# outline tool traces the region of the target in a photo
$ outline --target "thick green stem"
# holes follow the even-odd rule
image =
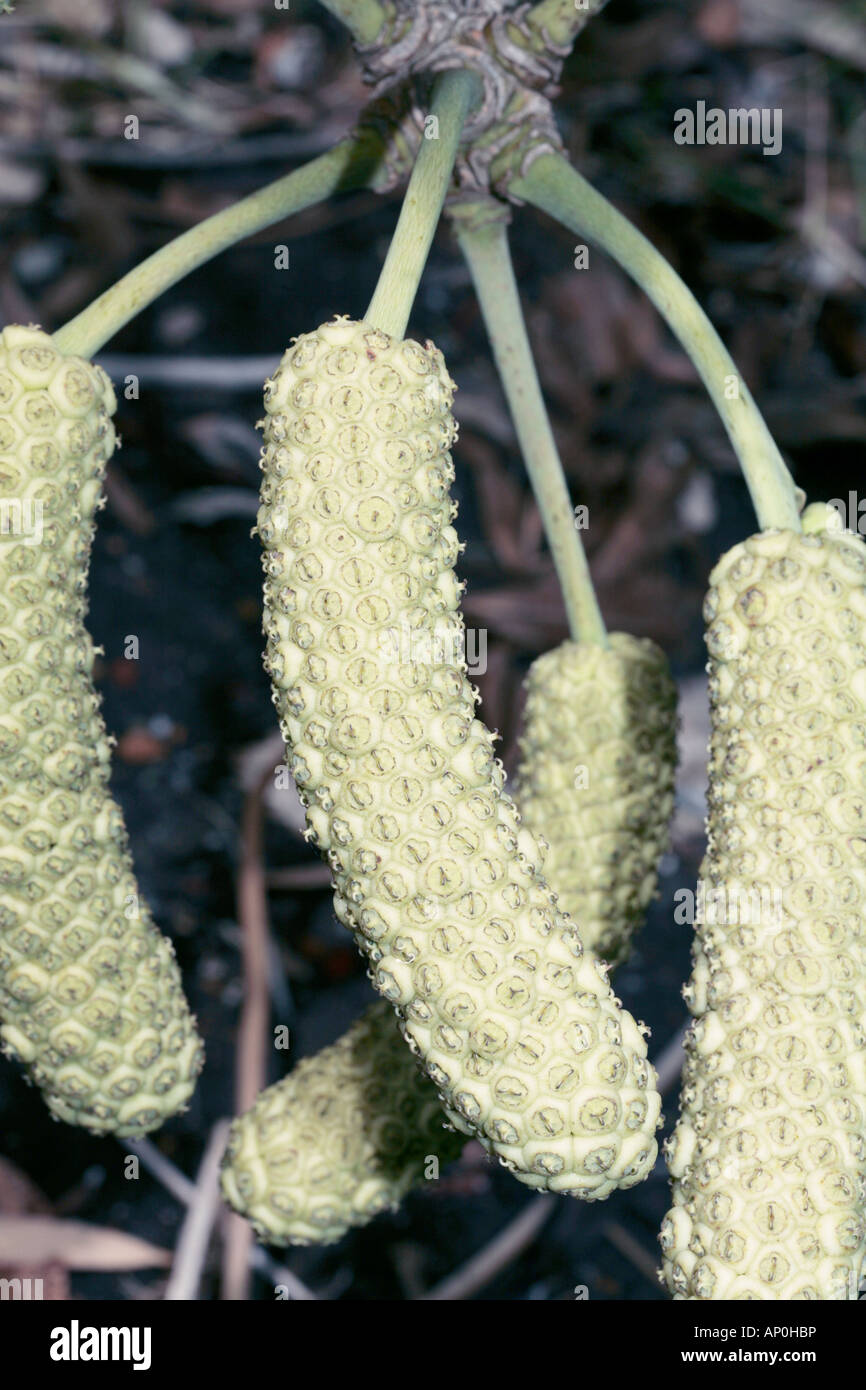
[[[376,0],[319,0],[323,7],[345,24],[355,40],[363,44],[372,43],[380,32],[387,17],[387,12],[384,6]]]
[[[572,639],[606,645],[607,635],[578,532],[567,485],[544,402],[525,327],[509,249],[506,223],[501,219],[477,223],[456,221],[457,237],[468,264],[542,520],[563,593]]]
[[[90,358],[129,321],[175,283],[231,245],[256,232],[328,197],[337,190],[365,186],[382,158],[383,144],[371,131],[365,129],[339,143],[334,149],[193,227],[143,261],[53,335],[57,346],[64,352]]]
[[[799,505],[801,497],[752,396],[712,324],[680,277],[645,237],[559,155],[539,155],[524,176],[514,179],[508,187],[517,197],[540,208],[574,232],[598,244],[628,272],[657,307],[697,368],[721,417],[742,468],[761,528],[800,530]]]
[[[471,106],[481,90],[477,74],[462,70],[450,70],[437,78],[423,139],[409,182],[396,228],[374,293],[365,316],[366,320],[391,336],[403,338],[448,188],[464,123]]]
[[[550,39],[558,46],[572,44],[587,22],[604,7],[608,0],[582,0],[582,4],[574,0],[542,0],[530,10],[526,22],[541,35]]]

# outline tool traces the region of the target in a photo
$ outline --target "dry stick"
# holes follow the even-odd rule
[[[152,1140],[143,1139],[121,1139],[117,1141],[125,1153],[130,1152],[134,1154],[151,1174],[183,1205],[189,1207],[196,1195],[196,1184],[164,1156]]]
[[[602,1234],[654,1287],[658,1288],[658,1260],[652,1255],[626,1230],[618,1223],[608,1223],[603,1228]]]
[[[268,871],[266,875],[266,886],[269,891],[299,891],[312,890],[332,886],[332,873],[328,864],[316,864],[314,865],[301,865],[294,867]]]
[[[586,557],[576,526],[570,495],[545,405],[524,321],[508,243],[506,223],[501,216],[485,217],[485,204],[469,205],[463,203],[454,208],[454,224],[460,247],[468,264],[531,484],[536,498],[563,595],[572,640],[607,646],[607,633],[592,582]]]
[[[166,354],[134,354],[97,353],[96,359],[112,380],[121,381],[132,374],[143,384],[180,390],[202,388],[238,393],[254,390],[261,395],[262,382],[275,371],[282,354],[278,351],[268,355],[198,357]]]
[[[453,1301],[467,1298],[489,1283],[523,1251],[535,1238],[555,1208],[557,1200],[551,1195],[534,1197],[514,1220],[507,1225],[497,1236],[460,1268],[424,1295],[422,1301]]]
[[[139,1158],[142,1164],[181,1205],[189,1207],[197,1195],[196,1184],[165,1156],[151,1140],[145,1138],[137,1140],[125,1139],[117,1141],[125,1153],[132,1152]],[[261,1246],[255,1246],[252,1253],[252,1265],[276,1285],[283,1285],[288,1289],[293,1300],[304,1301],[317,1301],[317,1296],[290,1270],[278,1263]]]
[[[684,1042],[689,1024],[685,1024],[668,1044],[662,1050],[658,1057],[653,1062],[657,1077],[657,1087],[660,1094],[664,1095],[677,1081],[681,1073],[685,1060]]]
[[[219,1170],[230,1124],[229,1120],[220,1120],[213,1128],[197,1176],[194,1195],[188,1208],[175,1249],[173,1265],[164,1296],[165,1301],[196,1301],[197,1294],[212,1232],[220,1210]]]
[[[650,298],[678,338],[700,374],[722,420],[738,458],[762,529],[779,528],[800,532],[799,505],[802,499],[756,404],[728,352],[700,305],[670,264],[647,239],[559,154],[542,154],[531,163],[526,173],[510,181],[509,192],[547,213],[575,233],[596,242],[625,269]]]
[[[252,1105],[266,1081],[267,1063],[266,1036],[269,1014],[268,963],[269,926],[262,847],[263,789],[272,774],[268,769],[257,787],[245,797],[241,823],[241,851],[238,894],[238,914],[241,930],[244,1000],[238,1033],[236,1056],[235,1109],[237,1114],[245,1113]],[[246,1300],[249,1296],[250,1274],[250,1255],[253,1243],[252,1226],[232,1212],[226,1218],[222,1271],[222,1299],[231,1301]]]

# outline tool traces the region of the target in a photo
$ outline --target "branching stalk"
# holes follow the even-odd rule
[[[378,37],[387,17],[386,8],[376,0],[320,0],[320,4],[347,27],[356,41],[363,44],[371,43]]]
[[[573,43],[588,21],[603,8],[608,0],[540,0],[527,15],[527,23],[541,35],[550,39],[558,46],[565,46]]]
[[[411,175],[396,228],[374,293],[365,316],[366,320],[391,336],[403,338],[449,184],[462,130],[470,108],[480,91],[480,80],[474,72],[453,69],[442,74],[436,81],[428,121],[434,138],[423,138]]]
[[[577,529],[568,488],[544,402],[522,314],[504,219],[484,222],[455,222],[459,243],[468,263],[533,490],[534,490],[564,598],[572,639],[607,645],[606,631]]]
[[[321,201],[337,191],[365,186],[382,158],[384,148],[379,138],[367,128],[345,139],[328,152],[186,231],[139,264],[53,335],[57,346],[64,352],[90,358],[127,323],[173,285],[231,245],[260,230]]]
[[[754,400],[728,352],[700,305],[671,266],[642,234],[558,154],[538,156],[525,175],[509,184],[516,196],[538,207],[576,233],[593,241],[614,258],[648,295],[681,343],[700,374],[721,417],[742,468],[761,528],[800,530],[798,491]]]

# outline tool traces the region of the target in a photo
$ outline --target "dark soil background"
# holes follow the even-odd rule
[[[337,313],[364,314],[396,219],[398,200],[346,195],[248,241],[181,283],[113,340],[99,357],[119,385],[121,449],[112,464],[91,568],[91,632],[105,650],[97,671],[107,725],[117,738],[114,786],[126,814],[141,885],[162,928],[173,937],[207,1046],[207,1063],[192,1107],[141,1148],[139,1178],[124,1176],[130,1147],[52,1123],[38,1095],[0,1058],[0,1215],[40,1211],[53,1220],[39,1267],[54,1298],[161,1299],[168,1270],[105,1256],[82,1270],[72,1220],[111,1228],[175,1253],[185,1213],[176,1175],[194,1179],[215,1124],[234,1112],[236,1047],[244,988],[238,896],[242,815],[262,770],[279,761],[274,715],[261,662],[259,557],[253,540],[261,383],[291,337]],[[586,27],[566,68],[558,111],[572,159],[669,257],[713,317],[810,499],[843,497],[860,486],[866,438],[866,4],[795,0],[615,0]],[[327,148],[354,122],[365,95],[342,27],[310,0],[279,12],[269,0],[26,0],[0,22],[0,321],[58,327],[139,260],[196,221]],[[722,551],[756,526],[726,437],[689,362],[636,288],[598,251],[584,273],[573,268],[575,238],[524,207],[513,218],[513,251],[534,347],[575,501],[590,507],[585,539],[608,626],[651,636],[667,650],[682,688],[683,760],[673,852],[663,861],[659,900],[616,986],[627,1006],[652,1026],[651,1056],[663,1060],[668,1128],[676,1115],[676,1040],[686,1017],[680,991],[689,969],[689,928],[674,924],[674,892],[693,886],[701,851],[706,726],[700,605],[709,570]],[[328,1249],[270,1253],[319,1300],[420,1299],[457,1273],[451,1297],[516,1300],[621,1299],[658,1299],[656,1234],[669,1194],[662,1162],[648,1182],[597,1207],[553,1199],[545,1206],[469,1144],[462,1159],[393,1214]],[[488,630],[483,712],[512,764],[523,674],[532,658],[566,636],[562,607],[467,275],[446,226],[440,228],[409,330],[440,345],[459,387],[457,468],[468,625]],[[271,1022],[291,1027],[291,1054],[269,1048],[267,1081],[341,1033],[371,994],[359,956],[333,918],[326,878],[300,837],[296,808],[268,796],[263,850],[272,943]],[[674,111],[701,101],[723,108],[755,105],[783,109],[784,149],[774,158],[744,147],[681,147],[673,142]],[[225,1244],[217,1227],[204,1265],[180,1271],[201,1300],[226,1296]],[[248,1297],[271,1300],[280,1277],[265,1263],[252,1277]],[[290,246],[290,269],[274,270],[274,247]],[[139,116],[140,140],[122,138],[127,115]],[[128,374],[140,378],[139,399],[123,398]],[[128,635],[138,636],[140,660],[123,658]],[[462,1269],[480,1251],[481,1273]]]

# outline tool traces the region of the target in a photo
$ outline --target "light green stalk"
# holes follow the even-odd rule
[[[519,198],[543,210],[577,234],[589,238],[613,257],[635,280],[659,310],[697,368],[720,415],[743,470],[761,528],[800,530],[798,491],[751,394],[709,319],[679,276],[652,244],[559,154],[539,155],[526,174],[511,181],[508,188]]]
[[[320,0],[321,5],[347,26],[356,41],[363,44],[372,43],[378,36],[388,16],[388,10],[376,0]]]
[[[65,353],[91,358],[112,336],[174,284],[230,246],[265,227],[321,201],[339,190],[365,186],[381,160],[384,148],[378,136],[366,128],[340,142],[334,149],[189,229],[139,264],[53,335],[57,347]]]
[[[455,206],[455,224],[459,243],[469,266],[499,372],[562,589],[572,639],[607,646],[607,634],[578,532],[566,481],[543,398],[523,318],[509,247],[505,220],[500,215],[492,220],[464,218],[466,205]]]
[[[576,0],[541,0],[530,11],[527,17],[527,24],[543,36],[547,36],[557,45],[568,45],[572,43],[589,20],[604,7],[608,0],[582,0],[582,4]]]
[[[403,338],[448,188],[464,123],[471,107],[480,90],[480,80],[474,72],[453,69],[437,78],[428,119],[429,128],[437,134],[423,139],[409,182],[394,235],[365,319],[393,337]]]

